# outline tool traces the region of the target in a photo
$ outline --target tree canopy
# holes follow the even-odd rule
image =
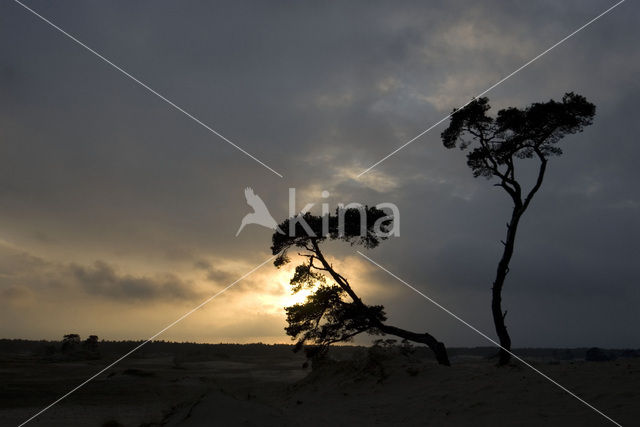
[[[500,180],[499,186],[503,187],[516,203],[524,204],[520,183],[516,179],[516,159],[525,159],[536,158],[545,166],[550,157],[563,154],[558,142],[567,135],[579,132],[592,123],[596,107],[584,97],[571,92],[565,94],[560,102],[553,100],[542,103],[534,103],[523,109],[512,107],[500,110],[495,118],[486,115],[490,108],[488,98],[484,97],[473,100],[469,105],[453,112],[449,126],[441,135],[444,146],[448,148],[458,147],[463,150],[468,149],[467,162],[475,177],[481,176],[488,179],[496,177]]]

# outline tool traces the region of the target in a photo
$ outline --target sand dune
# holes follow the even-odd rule
[[[386,364],[384,374],[358,372],[347,366],[333,366],[316,372],[285,390],[252,389],[252,397],[232,396],[217,390],[209,392],[191,407],[169,417],[171,426],[201,426],[219,422],[223,425],[245,425],[249,426],[272,425],[352,426],[356,425],[475,426],[493,425],[516,426],[601,426],[609,424],[605,419],[527,368],[516,366],[497,368],[483,361],[469,362],[448,369],[432,364],[398,362]],[[640,363],[635,360],[623,362],[585,363],[568,363],[540,366],[551,375],[623,425],[636,425],[640,412]]]
[[[169,356],[149,355],[127,360],[51,409],[33,422],[33,426],[198,426],[221,425],[256,426],[322,426],[326,425],[493,426],[608,426],[604,418],[526,367],[519,365],[498,368],[483,356],[456,355],[450,368],[439,366],[423,353],[404,355],[397,352],[377,353],[362,349],[337,355],[343,360],[315,364],[313,369],[300,369],[304,357],[280,350],[254,350],[218,353],[211,356],[185,357],[179,361]],[[640,358],[624,358],[603,362],[530,359],[537,367],[625,426],[636,425],[640,415]],[[17,425],[101,366],[105,361],[44,363],[36,360],[3,360],[0,376],[3,386],[0,425]]]

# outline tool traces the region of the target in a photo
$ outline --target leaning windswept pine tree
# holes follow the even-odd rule
[[[428,333],[412,332],[387,324],[383,306],[365,304],[345,277],[335,270],[321,249],[321,244],[327,240],[338,240],[369,249],[377,246],[387,235],[392,226],[393,217],[378,208],[366,207],[362,209],[338,209],[335,215],[316,216],[306,213],[301,218],[306,227],[295,219],[287,219],[279,225],[280,230],[291,231],[287,234],[277,232],[273,234],[272,253],[278,256],[273,265],[280,267],[289,262],[288,249],[295,248],[304,260],[296,268],[290,283],[294,293],[304,289],[313,289],[313,293],[307,297],[305,302],[285,308],[288,325],[285,329],[287,334],[296,340],[296,350],[300,350],[306,343],[312,343],[323,354],[332,343],[349,341],[358,334],[367,333],[374,335],[388,334],[419,343],[426,344],[434,353],[438,363],[449,366],[449,361],[445,345]]]
[[[453,112],[449,126],[441,135],[445,148],[457,147],[463,150],[468,149],[467,164],[472,169],[474,177],[480,176],[498,181],[495,185],[503,188],[513,201],[511,217],[507,227],[507,233],[492,289],[492,314],[496,331],[500,342],[499,365],[507,364],[510,359],[511,340],[505,324],[506,311],[502,310],[501,295],[513,253],[518,224],[543,182],[550,157],[562,155],[562,151],[558,144],[565,136],[581,132],[584,127],[591,125],[595,114],[595,107],[582,96],[572,93],[566,93],[560,102],[552,100],[542,103],[535,103],[523,109],[509,108],[498,111],[495,118],[487,115],[490,106],[486,97],[476,99],[463,108]],[[537,176],[527,192],[516,175],[516,166],[523,160],[537,161]]]

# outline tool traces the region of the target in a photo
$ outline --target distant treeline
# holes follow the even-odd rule
[[[209,358],[240,358],[244,355],[260,355],[280,358],[286,355],[291,355],[293,346],[284,344],[265,344],[261,343],[245,344],[213,344],[186,342],[153,341],[146,344],[128,357],[135,358],[140,358],[170,356],[201,356]],[[63,339],[59,341],[51,340],[0,339],[0,355],[6,357],[10,356],[37,357],[62,353],[67,340]],[[123,355],[145,341],[136,341],[132,340],[120,341],[99,340],[97,344],[97,350],[102,358]],[[77,347],[81,349],[84,341],[80,341]]]
[[[186,342],[152,341],[128,357],[135,358],[160,357],[186,357],[190,360],[223,359],[233,359],[240,360],[245,357],[271,357],[279,359],[290,357],[297,358],[293,352],[294,345],[282,344],[265,344],[261,343],[243,344],[222,343],[216,344]],[[514,353],[523,357],[553,360],[607,360],[628,357],[640,357],[640,350],[632,349],[603,349],[586,348],[525,348],[515,349]],[[0,339],[0,355],[4,357],[44,357],[63,353],[65,339],[58,341],[14,339]],[[145,341],[113,341],[99,340],[93,351],[98,352],[100,358],[113,358],[126,353]],[[493,358],[497,353],[497,349],[493,347],[453,348],[448,349],[451,357],[470,357]],[[350,357],[364,347],[351,345],[332,346],[330,353],[334,358],[342,359]],[[415,356],[427,359],[432,358],[432,353],[425,347],[419,346],[414,349]],[[78,351],[86,351],[85,341],[78,340]]]

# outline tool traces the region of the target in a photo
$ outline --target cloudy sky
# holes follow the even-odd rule
[[[277,176],[11,1],[0,3],[0,337],[53,338],[72,332],[111,339],[146,338],[270,257],[270,231],[253,225],[234,237],[242,218],[249,210],[242,190],[250,185],[265,201],[278,221],[288,216],[288,187],[296,188],[299,207],[307,203],[396,203],[401,211],[401,234],[367,255],[491,336],[490,289],[511,208],[507,196],[484,179],[474,179],[461,151],[444,149],[439,138],[445,122],[362,177],[357,174],[615,3],[609,0],[500,2],[304,2],[30,1],[26,4],[222,134],[284,176]],[[565,155],[551,161],[544,185],[523,220],[503,299],[514,346],[582,346],[637,347],[640,296],[636,261],[640,257],[639,122],[640,69],[638,4],[628,1],[488,93],[493,110],[561,97],[567,90],[582,94],[598,106],[594,125],[563,141]],[[302,298],[288,293],[289,271],[266,265],[165,334],[164,339],[210,342],[288,342],[282,307]],[[449,345],[483,345],[487,342],[357,255],[352,247],[331,244],[326,251],[368,304],[384,304],[392,325],[430,332]]]

